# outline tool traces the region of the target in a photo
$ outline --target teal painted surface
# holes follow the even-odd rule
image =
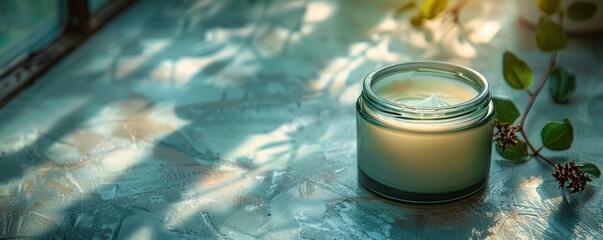
[[[532,30],[518,24],[514,1],[471,1],[461,19],[466,22],[466,35],[451,26],[448,33],[412,29],[405,18],[392,19],[392,11],[404,3],[397,1],[199,1],[148,1],[137,3],[0,111],[0,237],[160,239],[187,238],[280,239],[305,238],[364,239],[448,238],[600,238],[603,221],[601,180],[597,179],[580,195],[567,195],[558,189],[545,164],[532,160],[522,165],[505,164],[494,152],[489,184],[481,194],[457,203],[433,206],[403,205],[385,201],[362,188],[357,182],[355,104],[364,75],[374,68],[391,62],[424,59],[449,61],[474,68],[491,81],[493,94],[513,98],[522,107],[528,100],[524,93],[510,90],[502,78],[502,53],[508,49],[518,52],[539,74],[545,67],[547,56],[536,49]],[[537,101],[526,126],[533,140],[539,140],[539,128],[548,121],[572,117],[577,142],[571,150],[554,155],[603,164],[601,145],[603,121],[603,60],[601,38],[572,38],[569,49],[560,53],[560,63],[572,69],[578,77],[578,88],[569,105],[554,105],[545,92]]]

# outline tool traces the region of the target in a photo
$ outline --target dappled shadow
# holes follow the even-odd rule
[[[303,18],[305,3],[292,6],[293,15],[272,15],[263,12],[269,5],[265,0],[252,6],[240,1],[210,2],[199,11],[210,9],[211,13],[192,12],[187,15],[178,15],[202,2],[182,1],[163,8],[154,17],[161,25],[146,25],[133,40],[118,47],[114,60],[100,65],[109,66],[109,71],[72,60],[74,66],[81,65],[83,70],[72,73],[79,78],[88,78],[97,82],[87,86],[69,86],[73,91],[50,93],[47,97],[57,98],[86,97],[85,102],[43,133],[50,139],[35,136],[37,140],[17,152],[11,152],[3,157],[3,163],[15,168],[1,180],[8,182],[24,176],[23,171],[32,167],[56,168],[56,162],[64,161],[65,151],[52,158],[26,155],[32,151],[45,154],[59,142],[71,138],[76,130],[89,129],[102,137],[94,145],[108,147],[71,162],[63,162],[57,172],[73,176],[66,181],[43,180],[50,177],[35,170],[33,191],[46,187],[62,189],[69,200],[59,208],[65,218],[41,217],[27,222],[49,221],[50,231],[39,236],[48,237],[127,237],[133,234],[162,237],[170,235],[208,237],[220,234],[211,221],[218,219],[227,226],[253,235],[254,225],[245,230],[232,215],[239,215],[251,222],[247,212],[260,213],[272,212],[265,205],[283,191],[296,186],[306,178],[317,172],[325,174],[342,165],[329,163],[320,153],[320,146],[310,147],[345,116],[350,116],[351,111],[339,109],[337,104],[322,106],[324,100],[337,98],[336,94],[349,78],[342,78],[335,89],[328,78],[317,88],[306,81],[319,78],[318,71],[330,62],[319,54],[320,50],[304,51],[317,42],[327,41],[331,28],[322,29],[318,24],[309,32],[295,35],[301,23],[285,26],[293,28],[281,52],[261,53],[256,45],[264,37],[257,35],[286,23],[277,19]],[[159,114],[170,110],[164,104],[174,104],[174,116],[182,122],[181,126],[166,124]],[[189,69],[178,69],[182,61],[204,66],[189,78],[178,76]],[[359,30],[344,35],[346,43],[366,40],[368,36]],[[88,179],[76,175],[81,167],[88,174],[106,179],[102,184],[90,184]],[[221,31],[230,28],[253,32],[239,38],[235,29],[232,39],[223,39]],[[8,222],[18,221],[36,208],[28,209],[5,216]],[[340,15],[350,14],[344,8],[333,12],[333,22],[343,25]],[[331,57],[347,56],[347,48],[341,44]],[[63,147],[82,150],[77,138]],[[263,221],[275,225],[272,229],[286,229],[292,226],[280,226],[269,217]],[[245,17],[249,7],[258,8],[261,13]],[[247,71],[231,71],[244,63],[252,68]],[[303,173],[296,169],[315,160],[315,167],[305,166]],[[43,195],[40,199],[45,207],[53,205]],[[381,18],[375,16],[362,24],[370,25]],[[299,61],[297,57],[310,57],[310,64]],[[189,19],[197,14],[203,16],[201,20]],[[189,208],[190,213],[180,212],[182,207]],[[222,210],[203,210],[207,206]],[[9,232],[20,231],[11,225]],[[180,22],[177,28],[168,22]],[[101,35],[95,41],[108,40]],[[35,160],[23,165],[23,159]],[[73,193],[73,186],[83,194]],[[255,29],[258,24],[263,25],[261,31]],[[323,123],[320,118],[334,120]],[[150,147],[152,154],[144,152]],[[95,53],[83,51],[83,55]]]
[[[404,237],[419,238],[446,235],[462,238],[483,238],[495,233],[506,213],[490,193],[505,194],[500,182],[474,197],[453,204],[423,207],[394,204],[376,197],[356,184],[354,105],[363,75],[377,66],[395,61],[423,58],[457,61],[473,59],[474,55],[462,55],[424,38],[416,46],[412,41],[420,32],[388,16],[400,2],[262,1],[179,1],[143,1],[95,37],[61,66],[13,103],[2,115],[16,114],[1,120],[14,125],[31,123],[15,123],[27,110],[18,106],[32,106],[37,93],[52,100],[54,105],[67,102],[63,119],[48,119],[56,125],[44,126],[14,151],[7,151],[0,164],[7,166],[0,178],[10,188],[0,201],[11,203],[0,211],[8,238],[30,235],[45,238],[175,238],[289,238],[293,235],[310,238],[399,238]],[[497,33],[495,23],[490,23],[494,31],[472,36],[486,44]],[[70,78],[80,80],[52,88],[51,78]],[[390,33],[386,25],[393,21],[395,31]],[[508,182],[510,186],[521,185],[520,180]],[[486,29],[475,22],[473,29]],[[55,72],[65,69],[74,69],[63,74]],[[43,226],[30,231],[32,225]]]
[[[351,198],[341,201],[327,203],[325,218],[313,222],[306,221],[301,230],[300,235],[305,238],[331,238],[335,239],[348,238],[395,239],[426,239],[446,237],[452,239],[485,238],[492,234],[489,230],[495,223],[495,216],[499,213],[488,199],[488,191],[482,191],[471,197],[457,202],[445,204],[416,205],[403,204],[387,201],[374,197]]]
[[[577,223],[577,216],[575,206],[571,206],[567,201],[567,197],[563,196],[563,200],[558,208],[550,215],[549,219],[549,225],[544,235],[544,236],[552,239],[557,238],[562,238],[567,239],[571,238],[574,234],[574,229]],[[578,237],[577,235],[573,238]]]

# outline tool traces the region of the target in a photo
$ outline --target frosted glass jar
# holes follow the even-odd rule
[[[484,187],[489,175],[491,158],[494,112],[488,81],[477,72],[462,66],[449,63],[430,61],[418,61],[390,65],[380,68],[368,74],[364,81],[362,93],[357,102],[357,157],[359,181],[370,190],[384,197],[400,201],[420,203],[432,203],[452,201],[472,195]]]

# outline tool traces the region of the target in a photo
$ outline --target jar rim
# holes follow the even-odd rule
[[[491,95],[488,81],[481,74],[474,70],[467,67],[451,63],[439,61],[425,61],[415,61],[395,63],[381,67],[372,71],[365,77],[361,96],[369,107],[392,117],[407,119],[437,119],[454,118],[481,109],[486,108],[491,99]],[[464,83],[474,87],[478,94],[470,99],[460,103],[437,107],[424,107],[407,105],[390,101],[383,98],[373,91],[373,86],[378,80],[402,72],[419,72],[444,74],[452,79],[455,78],[463,81]]]

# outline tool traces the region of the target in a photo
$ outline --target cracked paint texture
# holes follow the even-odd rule
[[[506,163],[494,152],[489,183],[484,191],[464,201],[441,205],[405,205],[382,200],[359,185],[356,175],[355,101],[360,92],[362,79],[370,70],[388,63],[421,59],[449,61],[475,68],[491,82],[494,95],[512,98],[522,107],[528,100],[524,93],[509,89],[502,78],[502,52],[511,49],[532,65],[537,76],[545,68],[547,56],[536,48],[532,30],[518,23],[515,1],[471,1],[460,15],[465,28],[435,21],[427,24],[425,29],[411,28],[407,15],[396,18],[392,12],[407,1],[338,1],[198,0],[154,1],[139,1],[0,110],[0,238],[85,239],[401,239],[518,239],[600,238],[603,234],[601,180],[595,179],[582,194],[568,195],[558,189],[548,166],[533,159],[522,165]],[[571,39],[570,47],[559,54],[559,63],[573,70],[578,77],[577,93],[568,105],[554,105],[545,91],[538,99],[527,123],[532,139],[539,140],[539,128],[549,120],[573,119],[576,141],[569,152],[545,152],[561,162],[571,158],[603,165],[602,141],[603,137],[603,50],[598,36]]]

